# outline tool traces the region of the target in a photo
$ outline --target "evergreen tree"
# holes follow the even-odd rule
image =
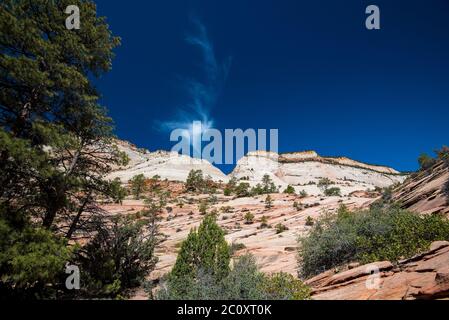
[[[127,189],[123,188],[119,178],[115,178],[110,184],[110,195],[112,199],[115,203],[122,204],[122,203],[125,198],[127,194]]]
[[[143,194],[146,190],[145,181],[145,176],[142,174],[140,174],[135,176],[129,181],[131,192],[135,199],[138,200],[141,198],[142,192]]]
[[[189,234],[186,240],[183,242],[175,264],[169,276],[169,283],[170,287],[181,295],[187,292],[196,280],[200,273],[205,272],[213,276],[216,281],[222,280],[229,273],[229,265],[231,254],[231,250],[224,237],[224,231],[218,226],[214,215],[206,215],[198,229],[193,229]]]
[[[288,185],[286,189],[285,188],[284,193],[289,194],[295,194],[295,190],[293,186],[289,185]]]
[[[95,2],[88,0],[62,0],[58,1],[38,0],[1,0],[0,5],[0,218],[5,227],[0,229],[0,238],[7,239],[13,235],[14,243],[20,250],[2,250],[0,265],[1,276],[0,287],[16,291],[20,286],[31,291],[57,280],[57,267],[48,267],[43,274],[49,275],[38,280],[30,273],[12,267],[16,261],[26,261],[30,271],[44,269],[46,265],[61,266],[60,262],[68,257],[61,238],[71,239],[78,229],[88,230],[93,217],[104,213],[95,203],[98,196],[110,196],[110,183],[104,179],[114,165],[124,165],[126,158],[115,145],[112,130],[112,122],[98,102],[100,96],[90,80],[110,70],[114,49],[119,43],[119,39],[113,36],[104,18],[97,16]],[[82,26],[80,30],[67,30],[65,26],[65,10],[68,5],[77,5],[82,13]],[[39,246],[30,240],[30,234],[32,239],[39,239]],[[42,255],[44,247],[50,248]],[[41,256],[43,260],[32,258]]]
[[[268,194],[265,200],[265,207],[268,209],[272,208],[273,204],[273,200],[271,196],[269,195]]]

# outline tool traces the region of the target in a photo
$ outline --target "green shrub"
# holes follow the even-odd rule
[[[260,228],[267,228],[269,226],[268,223],[268,218],[266,216],[262,216],[260,223],[261,222]]]
[[[247,247],[242,243],[237,243],[233,242],[231,245],[231,254],[233,255],[238,251],[245,249]]]
[[[284,225],[280,223],[275,226],[276,234],[279,234],[284,232],[285,231],[289,230],[288,227],[287,227]]]
[[[83,294],[90,296],[100,296],[115,297],[126,289],[138,286],[144,279],[154,268],[158,260],[154,254],[155,248],[159,240],[159,235],[156,223],[156,218],[152,217],[144,220],[134,221],[128,218],[117,217],[113,219],[110,226],[103,221],[99,221],[97,228],[95,237],[85,246],[79,251],[77,259],[80,265]]]
[[[206,215],[207,213],[208,208],[208,204],[206,200],[205,202],[203,199],[199,205],[198,209],[201,215]]]
[[[447,146],[443,146],[441,149],[436,152],[437,154],[438,159],[439,159],[446,162],[445,163],[449,165],[449,147]]]
[[[109,195],[115,203],[120,204],[122,204],[123,200],[124,200],[128,193],[126,188],[122,187],[121,182],[119,178],[115,178],[114,180],[109,183]]]
[[[317,186],[324,192],[328,189],[330,185],[335,184],[328,178],[324,178],[320,179]]]
[[[253,224],[254,220],[254,215],[252,213],[248,212],[247,212],[244,217],[245,221],[245,224]]]
[[[289,194],[295,194],[295,190],[293,186],[289,185],[288,185],[286,189],[285,188],[284,193]]]
[[[271,196],[269,195],[268,195],[265,200],[265,207],[268,209],[272,208],[273,204],[273,200]]]
[[[300,194],[300,198],[304,198],[308,197],[308,195],[306,191],[305,190],[301,190],[303,191],[300,191],[299,196]]]
[[[309,287],[304,284],[303,282],[289,274],[282,272],[271,275],[265,278],[263,284],[265,296],[268,300],[309,300],[311,291]]]
[[[308,226],[313,226],[314,224],[314,222],[313,217],[312,219],[309,215],[306,219],[305,225]]]
[[[230,206],[222,206],[220,209],[221,212],[224,213],[230,213],[232,212],[234,208]]]
[[[275,185],[271,178],[270,179],[269,175],[264,175],[262,179],[262,184],[263,192],[266,194],[270,193],[274,193],[278,192],[278,190]]]
[[[396,206],[384,206],[376,205],[367,210],[360,210],[354,213],[350,212],[344,207],[340,208],[337,214],[326,214],[316,221],[308,236],[299,239],[300,244],[299,255],[300,274],[306,277],[312,276],[326,270],[348,262],[357,261],[364,263],[382,260],[396,261],[400,259],[410,257],[428,248],[431,242],[438,240],[449,240],[449,221],[437,215],[427,215],[423,216],[401,209]]]
[[[249,187],[250,189],[250,184],[245,182],[242,182],[236,187],[235,192],[236,196],[239,197],[248,197],[250,196]]]
[[[254,196],[260,195],[264,194],[264,190],[261,184],[258,183],[256,186],[251,189],[251,195]]]
[[[235,192],[237,185],[238,180],[233,176],[226,185],[224,189],[224,195],[227,196],[231,196],[233,192]]]
[[[298,201],[294,201],[293,206],[297,211],[301,211],[302,209],[302,204],[297,202]]]
[[[16,297],[20,299],[50,298],[55,292],[56,287],[61,284],[60,279],[61,275],[64,275],[65,264],[71,260],[72,256],[72,251],[67,245],[66,240],[56,236],[48,230],[27,226],[23,228],[14,228],[5,220],[0,217],[0,295],[2,298],[11,297]]]
[[[425,153],[423,153],[419,156],[418,161],[420,168],[420,170],[426,170],[430,168],[434,165],[435,165],[437,161],[436,160]]]
[[[175,285],[169,281],[163,283],[162,288],[157,294],[157,299],[168,300],[270,300],[303,300],[310,299],[310,289],[299,280],[290,275],[283,273],[279,273],[268,276],[260,272],[252,255],[247,254],[242,256],[237,259],[232,270],[222,279],[218,281],[209,273],[203,271],[199,272],[196,281],[190,283],[188,290],[181,296]]]
[[[145,177],[142,173],[138,175],[134,176],[129,182],[131,193],[137,201],[140,199],[142,194],[146,191],[145,181]]]
[[[336,187],[332,187],[332,188],[325,189],[324,191],[324,195],[327,196],[341,196],[341,192],[340,188]]]
[[[202,170],[191,170],[188,175],[185,186],[187,192],[199,192],[203,191],[205,183],[203,176]]]
[[[187,238],[182,244],[174,266],[168,277],[167,283],[168,287],[169,295],[173,297],[188,297],[196,283],[204,273],[211,276],[216,281],[221,281],[229,272],[229,266],[231,251],[224,237],[225,233],[216,223],[216,217],[211,215],[206,215],[198,229],[192,229]]]

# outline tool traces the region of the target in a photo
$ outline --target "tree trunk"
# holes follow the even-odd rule
[[[76,231],[77,225],[91,197],[92,192],[90,192],[86,198],[85,198],[76,215],[70,226],[69,230],[66,235],[66,238],[70,240],[73,235],[74,232]]]

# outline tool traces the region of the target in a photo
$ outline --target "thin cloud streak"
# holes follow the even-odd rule
[[[195,121],[201,121],[202,125],[202,132],[214,127],[214,121],[211,115],[211,111],[215,106],[219,97],[222,92],[231,64],[231,59],[227,58],[223,63],[218,63],[215,53],[213,45],[208,36],[206,28],[198,18],[192,17],[191,20],[195,28],[195,32],[186,36],[185,41],[189,44],[198,48],[202,54],[201,67],[204,74],[204,81],[200,81],[194,78],[181,78],[182,84],[188,94],[189,98],[185,105],[179,106],[173,120],[160,122],[156,122],[157,129],[163,132],[170,132],[176,129],[185,129],[187,134],[193,135],[192,124]]]

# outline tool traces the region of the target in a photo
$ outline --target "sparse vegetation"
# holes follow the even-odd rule
[[[320,179],[317,186],[318,186],[323,193],[325,193],[327,189],[328,189],[330,185],[335,184],[328,178],[323,178],[321,179]]]
[[[275,226],[276,234],[280,234],[284,232],[285,231],[289,230],[288,227],[287,228],[284,224],[280,223]]]
[[[308,195],[306,191],[305,190],[301,190],[303,191],[300,191],[299,196],[300,194],[300,198],[304,198],[308,197]]]
[[[438,240],[449,240],[449,222],[443,217],[436,215],[427,215],[423,216],[401,209],[396,206],[386,206],[376,205],[368,210],[359,210],[351,213],[346,207],[341,206],[337,214],[327,214],[315,222],[308,236],[300,239],[300,272],[303,276],[307,277],[348,262],[357,261],[363,263],[386,260],[393,261],[413,256],[417,253],[427,249],[431,242]]]
[[[278,190],[275,185],[274,183],[269,176],[270,175],[264,175],[262,179],[262,184],[263,192],[266,194],[270,193],[274,193],[278,192]]]
[[[449,165],[449,147],[447,146],[443,146],[441,149],[436,152],[438,158],[446,163],[446,165]]]
[[[115,178],[110,184],[109,186],[110,190],[109,193],[114,203],[121,204],[127,195],[128,193],[126,188],[122,187],[121,182],[119,178]]]
[[[250,190],[250,184],[245,182],[242,182],[236,187],[235,192],[236,196],[239,197],[249,197],[250,195],[249,188]]]
[[[145,177],[142,173],[138,175],[134,176],[129,182],[131,193],[134,197],[137,200],[141,199],[142,194],[147,191],[145,181]]]
[[[328,188],[324,190],[325,197],[326,196],[341,196],[341,192],[340,188],[336,187],[331,187],[333,188]]]
[[[419,156],[418,161],[420,168],[420,170],[426,170],[430,168],[435,165],[437,161],[433,158],[431,157],[427,154],[425,153],[423,153]]]
[[[247,254],[238,258],[232,270],[224,277],[218,281],[209,272],[200,272],[195,282],[189,282],[188,289],[184,295],[179,295],[180,290],[175,287],[173,283],[167,281],[159,292],[157,297],[160,299],[183,300],[306,300],[310,299],[310,288],[305,285],[299,280],[288,274],[284,273],[277,273],[270,275],[266,275],[260,272],[252,255]]]
[[[231,213],[234,209],[233,207],[229,206],[222,206],[220,209],[221,212],[224,213]]]
[[[314,225],[314,221],[312,217],[308,216],[306,219],[305,225],[308,226],[312,226]]]
[[[245,221],[245,224],[253,224],[254,222],[254,215],[252,213],[248,212],[247,212],[244,217]]]
[[[297,211],[301,211],[303,209],[301,203],[299,203],[296,201],[294,201],[293,205],[293,209],[294,207]]]
[[[204,188],[204,184],[205,184],[202,171],[200,170],[191,170],[188,175],[187,179],[186,180],[185,188],[187,192],[202,192]]]
[[[0,107],[0,295],[2,300],[15,297],[21,300],[58,298],[65,294],[64,278],[65,262],[72,261],[73,242],[75,235],[89,233],[94,226],[92,222],[104,214],[98,204],[99,199],[113,199],[120,202],[123,197],[116,193],[116,183],[103,179],[115,168],[125,166],[129,158],[120,152],[114,141],[112,122],[103,106],[99,104],[100,96],[97,80],[111,69],[114,51],[121,41],[112,34],[104,18],[97,14],[94,1],[76,1],[83,15],[83,26],[81,32],[70,32],[64,28],[64,21],[67,17],[63,9],[65,3],[58,1],[0,1]]]
[[[207,201],[204,200],[200,202],[198,209],[201,215],[206,215],[208,210],[208,205]]]
[[[288,185],[286,189],[285,188],[284,193],[289,194],[295,194],[295,190],[293,186],[289,185]]]
[[[92,296],[115,297],[127,289],[137,286],[143,281],[145,276],[154,269],[157,259],[154,254],[154,250],[158,242],[159,235],[156,222],[156,216],[149,219],[135,221],[125,218],[113,218],[111,227],[103,222],[99,222],[96,231],[97,233],[94,239],[78,252],[77,260],[80,266],[82,272],[81,277],[83,280],[83,296]]]
[[[261,220],[259,221],[261,222],[260,226],[261,230],[263,228],[267,228],[269,227],[268,222],[268,218],[266,216],[262,216]]]
[[[239,243],[233,242],[231,245],[231,255],[233,255],[237,252],[246,248],[246,247],[243,243]]]
[[[271,196],[269,195],[268,194],[265,200],[265,206],[267,209],[271,209],[273,205],[273,200]]]

